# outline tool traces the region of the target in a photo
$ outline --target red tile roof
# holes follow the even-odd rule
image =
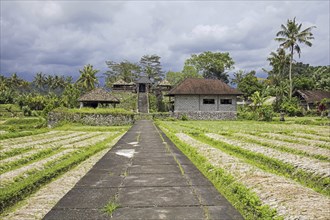
[[[169,91],[168,95],[172,96],[175,95],[240,95],[242,94],[239,90],[232,88],[225,83],[220,80],[210,79],[188,78],[182,82],[178,85]]]

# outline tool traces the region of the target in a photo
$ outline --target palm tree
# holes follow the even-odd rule
[[[308,41],[314,39],[313,35],[311,32],[312,28],[316,28],[313,26],[309,27],[304,30],[301,31],[302,24],[297,24],[294,17],[293,21],[288,19],[287,24],[286,26],[282,24],[281,26],[281,30],[276,34],[277,38],[275,38],[276,41],[283,42],[279,45],[285,49],[289,49],[290,51],[290,57],[289,78],[290,85],[289,94],[289,98],[293,97],[292,96],[292,73],[291,75],[293,58],[294,51],[296,51],[300,58],[301,51],[300,47],[297,43],[302,43],[310,47],[312,46],[312,42]]]
[[[280,48],[276,51],[278,52],[271,52],[270,55],[267,59],[268,62],[269,60],[270,65],[274,67],[273,68],[272,75],[276,75],[280,77],[282,77],[285,75],[284,72],[287,66],[289,65],[290,61],[290,56],[288,56],[283,48]]]
[[[40,89],[43,88],[44,88],[46,82],[46,78],[45,74],[41,73],[43,72],[40,72],[36,73],[36,74],[33,81],[35,83],[36,87]]]
[[[96,75],[99,71],[100,70],[93,69],[93,66],[89,64],[87,66],[86,64],[82,70],[79,70],[80,74],[81,74],[78,80],[77,79],[77,83],[83,86],[83,88],[89,91],[95,88],[95,84],[98,84],[98,80],[96,76]]]

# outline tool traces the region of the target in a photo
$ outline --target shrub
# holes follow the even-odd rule
[[[189,119],[187,115],[185,114],[183,114],[180,119],[183,121],[188,121]]]
[[[23,115],[26,116],[31,116],[32,114],[32,112],[29,106],[24,106],[22,107]]]
[[[274,111],[273,110],[272,106],[261,106],[257,111],[259,114],[258,120],[263,121],[272,121],[272,119],[275,115]]]
[[[290,116],[303,116],[303,110],[299,105],[299,103],[298,99],[294,98],[290,98],[292,99],[287,99],[283,101],[281,105],[281,109],[287,114]]]

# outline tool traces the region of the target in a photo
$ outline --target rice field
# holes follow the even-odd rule
[[[269,123],[246,121],[179,121],[162,121],[157,124],[166,134],[192,161],[216,187],[243,215],[247,219],[329,219],[330,209],[330,126],[325,126]]]
[[[73,178],[68,175],[75,169],[80,170],[75,172],[76,177],[73,180],[78,181],[88,170],[84,164],[88,160],[89,164],[97,162],[120,138],[128,129],[128,126],[116,127],[101,127],[97,128],[88,126],[66,126],[50,131],[39,134],[10,138],[6,138],[0,141],[0,207],[1,219],[14,219],[20,209],[15,206],[27,197],[34,199],[32,195],[38,195],[38,192],[43,192],[43,197],[48,199],[44,202],[48,203],[54,195],[55,188],[63,189],[67,184],[62,184]],[[31,219],[26,214],[31,213],[27,210],[24,210],[25,215],[18,215],[18,219]],[[46,214],[50,210],[44,209],[44,211],[38,210],[33,215],[42,213]],[[58,178],[63,179],[61,184],[52,185],[52,181],[56,182]],[[78,169],[79,167],[84,167],[83,171]],[[42,206],[42,202],[38,202],[38,206]],[[65,195],[59,192],[55,195]],[[28,201],[23,201],[28,205]],[[91,168],[92,164],[87,166]],[[70,182],[72,186],[75,184]],[[58,201],[53,201],[54,204]]]

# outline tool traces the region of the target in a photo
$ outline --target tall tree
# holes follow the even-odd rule
[[[154,54],[155,55],[144,55],[140,60],[141,71],[149,77],[149,79],[156,81],[161,81],[164,77],[164,73],[163,73],[160,61],[160,57],[159,56]]]
[[[234,78],[233,82],[237,84],[237,88],[242,92],[245,99],[247,100],[248,98],[249,97],[257,91],[261,92],[263,88],[263,84],[260,82],[256,76],[256,72],[254,71],[250,71],[252,72],[244,73],[243,71],[239,71],[233,74],[235,78]]]
[[[119,79],[125,80],[124,81],[129,83],[133,81],[138,77],[141,70],[140,66],[138,64],[130,62],[126,60],[119,63],[117,63],[113,61],[106,61],[106,63],[109,69],[105,74],[107,77],[107,84],[111,84]]]
[[[87,65],[85,65],[83,69],[79,70],[80,74],[81,74],[78,80],[77,79],[77,84],[82,86],[84,90],[89,91],[93,90],[94,89],[96,84],[98,84],[98,80],[96,76],[96,75],[99,71],[100,70],[93,69],[93,65],[89,64]]]
[[[268,74],[268,80],[269,80],[272,87],[273,93],[275,93],[277,103],[281,103],[285,95],[289,93],[288,92],[284,90],[288,89],[287,82],[288,82],[286,72],[287,74],[290,63],[290,56],[286,54],[285,50],[283,48],[279,48],[276,52],[271,52],[269,58],[268,56],[267,60],[272,67],[272,71],[266,71]]]
[[[45,74],[41,73],[43,72],[38,72],[34,77],[33,82],[37,88],[41,89],[44,88],[46,82],[46,78]]]
[[[313,35],[311,31],[316,26],[312,26],[307,28],[303,30],[301,30],[302,26],[302,24],[297,24],[295,18],[292,20],[288,19],[287,22],[286,26],[282,24],[281,26],[281,30],[276,34],[277,38],[275,38],[275,40],[281,42],[280,46],[290,51],[290,57],[289,78],[290,87],[289,94],[289,98],[293,97],[292,96],[292,92],[293,88],[292,83],[292,68],[293,58],[294,52],[297,52],[299,57],[300,57],[301,51],[300,47],[298,43],[301,43],[306,45],[310,47],[313,45],[310,41],[310,40],[314,39]]]
[[[226,83],[230,82],[229,81],[228,75],[226,71],[231,70],[233,67],[234,63],[233,59],[229,56],[229,53],[225,53],[217,52],[206,51],[198,55],[195,54],[191,55],[191,58],[187,59],[185,63],[185,66],[191,66],[195,67],[198,72],[203,75],[204,78],[208,78],[217,79],[224,81]]]

